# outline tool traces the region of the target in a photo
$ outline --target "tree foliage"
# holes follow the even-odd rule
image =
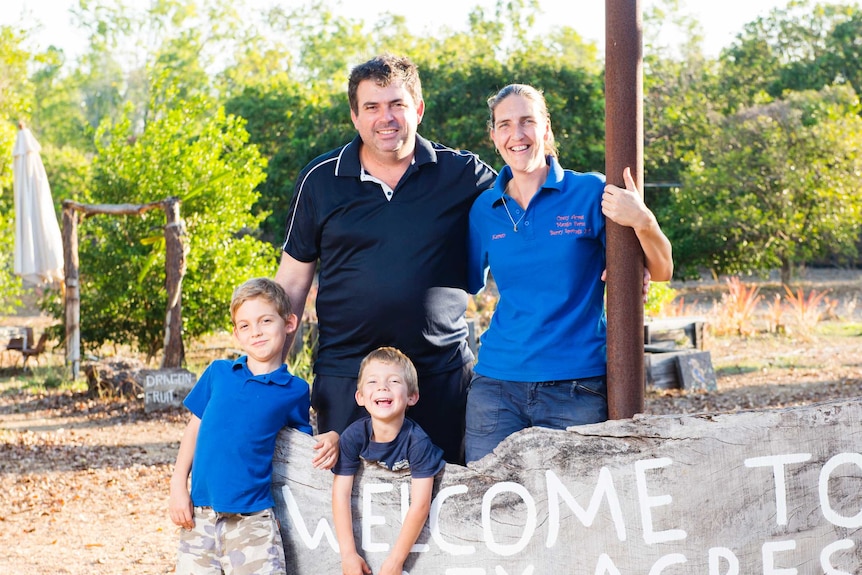
[[[858,80],[859,72],[858,60],[851,60],[859,51],[858,43],[861,14],[858,7],[847,4],[813,4],[808,0],[790,0],[785,8],[776,8],[769,14],[747,24],[731,46],[721,53],[721,91],[727,104],[726,113],[733,113],[737,108],[781,97],[785,91],[818,90],[830,84],[850,82],[859,94],[860,85],[851,83]]]
[[[723,121],[719,129],[701,149],[701,155],[684,175],[681,188],[675,191],[673,209],[682,225],[674,226],[671,234],[675,249],[689,265],[702,264],[721,273],[740,273],[781,268],[783,280],[787,283],[794,265],[816,258],[855,256],[859,222],[862,215],[862,198],[858,193],[859,178],[862,173],[862,121],[855,92],[848,88],[826,88],[822,92],[796,92],[786,99],[745,109]]]
[[[33,87],[27,75],[27,65],[30,55],[22,46],[23,32],[7,26],[0,26],[0,150],[12,150],[17,136],[17,121],[29,121],[29,103],[32,97]],[[0,243],[6,246],[13,246],[15,231],[12,158],[10,152],[6,157],[6,161],[0,162],[0,234]],[[14,254],[13,250],[2,250],[0,254],[0,292],[3,296],[0,302],[0,312],[9,314],[20,302],[21,280],[13,274]]]
[[[384,14],[372,23],[344,16],[329,0],[315,0],[253,11],[240,0],[156,0],[142,4],[89,0],[75,9],[79,30],[90,41],[87,51],[73,62],[57,47],[35,54],[21,48],[28,32],[0,26],[0,146],[12,147],[17,119],[28,121],[40,142],[56,202],[70,198],[87,203],[143,203],[178,196],[187,229],[189,270],[183,288],[185,333],[192,337],[224,325],[231,290],[242,278],[272,273],[284,230],[284,222],[297,174],[312,158],[350,140],[354,135],[344,87],[351,65],[387,51],[410,56],[420,67],[427,108],[419,133],[451,147],[473,150],[494,167],[502,167],[487,135],[487,98],[509,82],[525,82],[545,91],[563,166],[582,171],[604,169],[604,71],[599,48],[563,25],[544,35],[535,34],[534,22],[543,5],[536,0],[503,0],[465,8],[460,16],[466,29],[413,34],[399,13]],[[795,0],[747,24],[717,59],[703,55],[701,25],[685,12],[685,0],[654,0],[645,14],[644,87],[645,181],[681,187],[645,189],[647,201],[672,239],[679,273],[705,266],[717,272],[754,271],[812,261],[853,262],[860,225],[859,111],[855,96],[862,92],[861,12],[857,5]],[[158,210],[139,217],[87,219],[81,226],[82,320],[86,346],[109,341],[135,342],[152,355],[160,349],[165,306],[163,255],[159,244],[165,217]],[[0,240],[12,243],[11,163],[0,164]],[[11,271],[11,250],[0,261],[0,290],[8,296],[21,291]]]
[[[273,274],[273,248],[246,233],[257,228],[260,218],[252,215],[251,208],[257,198],[254,188],[264,177],[264,164],[254,146],[248,144],[243,120],[212,107],[202,96],[186,100],[170,98],[171,107],[153,106],[155,119],[138,135],[132,128],[130,111],[100,129],[97,142],[98,152],[94,165],[94,190],[100,203],[147,203],[177,196],[181,201],[181,216],[185,223],[188,268],[183,285],[183,312],[185,333],[193,338],[226,325],[226,304],[235,285],[252,276]],[[164,215],[156,209],[141,216],[117,218],[99,217],[85,223],[81,230],[82,339],[96,346],[108,341],[135,343],[152,356],[161,348],[166,306],[163,237]]]

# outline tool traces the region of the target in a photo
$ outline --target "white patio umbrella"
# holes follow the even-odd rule
[[[28,128],[19,123],[19,130],[13,152],[14,161],[13,165],[16,230],[14,260],[14,272],[26,281],[37,285],[61,282],[64,276],[63,245],[58,221],[55,213],[49,184],[40,153],[41,147]]]

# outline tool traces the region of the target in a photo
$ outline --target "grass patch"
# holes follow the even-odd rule
[[[41,394],[59,391],[83,392],[87,391],[87,384],[85,380],[72,381],[70,371],[64,366],[39,366],[25,370],[18,368],[6,368],[0,369],[0,394],[6,395],[27,394]]]
[[[716,367],[715,370],[716,376],[720,377],[725,376],[741,375],[758,371],[761,369],[761,366],[745,365],[740,365],[732,365],[720,367]]]
[[[819,325],[817,330],[820,335],[831,337],[862,337],[862,323],[858,322],[826,322]]]

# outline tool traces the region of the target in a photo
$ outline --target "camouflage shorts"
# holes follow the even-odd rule
[[[286,574],[283,546],[277,520],[272,509],[248,514],[218,513],[207,507],[194,507],[194,529],[181,531],[176,573],[180,575],[259,575]]]

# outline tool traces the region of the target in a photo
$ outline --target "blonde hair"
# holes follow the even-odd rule
[[[236,288],[233,293],[230,305],[230,310],[231,322],[235,323],[235,316],[237,311],[242,304],[249,300],[257,298],[262,298],[267,301],[275,307],[279,316],[286,320],[288,319],[292,312],[291,304],[289,298],[280,284],[269,278],[254,278],[245,282]]]
[[[551,126],[550,114],[549,114],[546,101],[541,91],[529,85],[523,84],[510,84],[503,88],[494,95],[488,98],[487,102],[490,114],[488,125],[489,130],[493,132],[495,124],[495,111],[497,106],[505,99],[510,96],[520,96],[536,104],[543,119],[547,122],[549,133],[549,138],[544,144],[545,149],[548,154],[554,157],[558,157],[558,153],[556,144]]]
[[[362,378],[366,367],[370,362],[375,361],[394,364],[400,368],[404,375],[404,382],[407,388],[408,395],[419,394],[418,379],[417,372],[413,363],[404,353],[393,347],[384,346],[376,349],[365,356],[360,365],[357,387],[361,385]]]

